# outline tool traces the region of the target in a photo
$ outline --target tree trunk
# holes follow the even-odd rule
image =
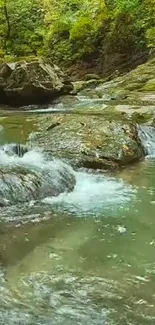
[[[4,42],[4,46],[6,50],[7,42],[7,41],[10,37],[10,33],[11,29],[9,17],[8,13],[7,4],[7,0],[5,0],[4,3],[4,12],[7,28],[7,30]]]

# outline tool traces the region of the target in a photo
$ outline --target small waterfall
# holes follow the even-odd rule
[[[120,179],[106,175],[102,174],[96,174],[79,171],[76,174],[76,183],[75,187],[73,191],[69,193],[62,193],[56,197],[47,197],[43,199],[43,203],[53,206],[57,206],[62,211],[67,211],[69,213],[84,217],[88,215],[96,216],[103,216],[106,210],[106,215],[110,210],[110,213],[116,215],[116,211],[122,208],[123,205],[133,200],[136,193],[136,189],[131,186],[126,184]]]
[[[1,146],[0,150],[1,149],[2,150],[9,155],[11,155],[9,156],[15,155],[19,157],[23,157],[25,153],[26,153],[30,150],[29,149],[26,145],[18,143],[16,144],[17,143],[13,143],[9,144]]]
[[[146,156],[155,157],[155,127],[150,126],[140,125],[138,128],[139,137],[144,147],[145,152]]]
[[[73,191],[75,184],[75,174],[71,167],[61,161],[57,159],[50,159],[42,152],[38,150],[33,150],[23,145],[14,144],[10,144],[1,147],[0,150],[0,206],[4,206],[7,204],[14,204],[23,202],[28,202],[32,200],[36,200],[41,199],[47,196],[56,196],[63,192]]]
[[[134,194],[134,190],[131,186],[127,186],[123,181],[101,174],[88,174],[87,172],[73,171],[72,167],[60,160],[46,156],[40,149],[29,149],[26,145],[10,144],[4,146],[0,147],[0,205],[1,207],[19,204],[29,202],[33,200],[49,206],[50,205],[54,206],[57,205],[64,210],[83,215],[97,213],[113,206],[114,210],[119,206],[129,201]]]

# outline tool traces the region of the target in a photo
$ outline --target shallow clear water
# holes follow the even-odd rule
[[[0,324],[9,325],[91,325],[155,325],[155,319],[155,214],[155,161],[152,157],[143,162],[111,176],[100,173],[87,172],[83,170],[76,173],[77,184],[73,192],[68,194],[62,194],[54,199],[49,197],[37,202],[30,202],[16,206],[1,208],[0,218],[1,222],[0,239]],[[7,125],[3,122],[4,132],[1,136],[1,143],[19,141],[21,134],[21,124],[14,121],[14,132],[11,127],[8,119]],[[32,158],[18,158],[18,163],[23,163],[23,159],[30,159],[24,163],[42,164],[42,152],[34,151]]]

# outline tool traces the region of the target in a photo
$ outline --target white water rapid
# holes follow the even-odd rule
[[[56,196],[63,192],[67,192],[73,190],[75,183],[75,177],[73,169],[68,165],[61,161],[57,159],[50,159],[44,155],[41,151],[29,149],[24,146],[19,146],[15,144],[9,144],[1,147],[0,152],[0,202],[3,207],[3,202],[5,203],[14,204],[20,202],[28,202],[32,199],[37,200],[46,197],[47,195]]]
[[[155,127],[150,126],[140,125],[138,130],[139,132],[139,136],[143,144],[145,150],[145,154],[149,157],[155,157]]]
[[[124,182],[113,177],[109,177],[106,175],[101,174],[97,175],[93,174],[89,174],[85,172],[76,172],[76,185],[73,191],[69,193],[63,193],[56,197],[47,197],[42,201],[47,204],[60,206],[65,210],[69,211],[76,214],[76,215],[85,216],[88,214],[96,215],[106,210],[115,210],[121,208],[125,203],[129,202],[134,195],[136,191],[133,187],[124,183]]]
[[[115,209],[131,199],[136,191],[133,188],[122,181],[112,177],[102,174],[98,174],[88,173],[84,171],[74,172],[72,167],[59,160],[55,159],[49,160],[42,151],[38,149],[28,150],[24,147],[19,149],[24,153],[22,157],[14,152],[14,145],[6,145],[0,149],[0,183],[3,179],[3,194],[6,189],[5,199],[9,200],[11,190],[14,194],[14,202],[18,195],[18,201],[16,202],[36,200],[40,199],[45,205],[60,206],[64,210],[68,209],[72,212],[77,213],[94,213],[97,209],[97,211],[113,207]],[[38,195],[38,188],[36,184],[40,183],[41,178],[41,190],[44,195],[40,195],[40,187]],[[7,180],[3,176],[4,169],[7,173]],[[22,170],[26,171],[26,176],[22,173],[21,178],[19,177]],[[13,168],[13,176],[9,174]],[[36,177],[32,177],[32,172],[34,172]],[[11,185],[9,182],[9,176],[11,179]],[[71,185],[67,183],[71,181]],[[2,178],[1,175],[1,169],[2,170]],[[53,192],[53,186],[54,188],[54,195]]]

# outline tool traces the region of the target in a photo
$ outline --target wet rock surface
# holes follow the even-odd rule
[[[127,165],[143,158],[144,154],[143,147],[138,137],[137,126],[125,119],[116,118],[104,115],[97,116],[95,115],[70,114],[68,115],[50,116],[42,117],[40,122],[42,130],[37,135],[35,140],[38,145],[44,148],[44,150],[50,152],[53,156],[67,159],[73,166],[91,168],[104,168],[109,169]],[[51,129],[50,125],[55,125],[55,127]]]
[[[29,62],[25,61],[10,63],[2,63],[0,66],[0,104],[19,105],[34,104],[32,103],[47,102],[48,100],[52,100],[62,94],[66,94],[72,91],[73,87],[67,76],[55,65],[48,59],[34,58]]]
[[[154,294],[155,290],[154,273],[154,229],[155,165],[152,157],[155,152],[155,129],[147,125],[137,126],[135,122],[150,123],[150,104],[154,110],[154,92],[130,91],[115,87],[115,82],[93,88],[84,89],[82,94],[71,98],[67,96],[53,108],[63,111],[52,114],[53,105],[41,107],[44,112],[22,113],[12,113],[0,121],[4,130],[1,134],[1,144],[14,141],[15,145],[7,145],[0,158],[0,188],[6,186],[6,197],[0,192],[1,227],[0,234],[0,261],[1,265],[0,280],[0,323],[7,325],[54,324],[61,325],[74,323],[84,325],[115,324],[154,325]],[[52,160],[41,152],[30,152],[25,145],[16,145],[21,139],[25,144],[29,135],[32,148],[35,142],[52,156],[63,158],[76,166],[101,168],[101,171],[81,170],[76,172],[76,187],[73,170],[69,166],[57,160]],[[114,173],[104,173],[102,169],[126,166],[143,158],[144,154],[151,155],[151,158],[122,170],[118,170]],[[52,194],[61,191],[73,191],[53,199]],[[51,108],[50,114],[44,111]],[[24,138],[20,137],[24,130]],[[10,202],[16,204],[9,207]]]
[[[112,80],[107,82],[103,80],[92,80],[80,82],[75,82],[74,86],[79,92],[79,96],[88,97],[97,102],[98,100],[98,105],[90,105],[86,107],[87,111],[92,112],[99,112],[104,114],[105,108],[110,111],[114,114],[118,112],[122,113],[130,117],[137,123],[148,123],[154,126],[155,112],[155,59],[153,59],[144,64],[139,66],[134,70],[122,76],[117,77]]]
[[[3,149],[1,149],[0,162],[0,205],[1,207],[14,204],[28,202],[32,200],[38,200],[42,199],[47,196],[52,196],[50,197],[58,196],[60,193],[72,191],[75,185],[75,176],[73,170],[68,166],[62,162],[58,160],[48,160],[44,159],[41,153],[29,152],[23,153],[23,156],[20,156],[20,153],[15,153],[15,156],[11,155],[11,151],[4,151],[3,155]],[[31,164],[31,154],[36,156],[36,164],[35,160]],[[28,159],[25,155],[29,155]],[[13,150],[15,148],[12,146]],[[41,159],[39,163],[39,158]]]

